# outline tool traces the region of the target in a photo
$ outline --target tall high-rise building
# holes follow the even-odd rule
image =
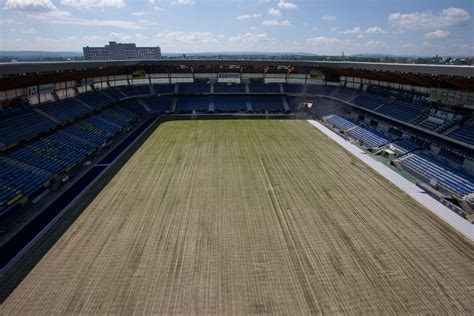
[[[109,42],[109,44],[102,47],[88,47],[90,46],[83,47],[84,56],[85,60],[123,60],[146,59],[157,59],[161,58],[161,50],[159,46],[153,47],[136,47],[136,44],[132,43],[123,43]]]

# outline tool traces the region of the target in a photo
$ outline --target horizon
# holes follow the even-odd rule
[[[164,54],[220,54],[239,53],[312,54],[322,56],[361,55],[412,56],[474,56],[472,24],[473,5],[471,1],[462,0],[418,1],[396,0],[390,1],[363,0],[358,2],[343,0],[314,2],[308,1],[265,0],[253,1],[227,1],[223,3],[211,0],[149,0],[139,3],[126,0],[5,0],[1,2],[0,18],[0,51],[81,52],[83,46],[102,46],[111,41],[135,43],[139,46],[160,46]]]

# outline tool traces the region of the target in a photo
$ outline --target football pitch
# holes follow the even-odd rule
[[[288,314],[329,313],[417,313],[474,314],[472,302],[474,291],[474,248],[469,242],[417,203],[305,121],[288,120],[194,120],[163,123],[156,129],[0,307],[0,314],[140,313],[151,314],[231,314],[266,313]]]

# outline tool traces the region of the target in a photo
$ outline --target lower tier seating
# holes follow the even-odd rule
[[[39,109],[52,117],[62,123],[66,123],[75,119],[86,115],[92,112],[92,110],[85,106],[75,99],[68,99],[62,101],[49,103],[38,106],[38,110]]]
[[[173,99],[170,97],[147,97],[149,98],[144,98],[142,99],[150,109],[152,113],[163,113],[171,111],[171,107]]]
[[[22,202],[26,198],[30,197],[37,192],[45,189],[48,185],[49,181],[48,177],[26,169],[18,163],[8,161],[8,162],[2,160],[0,163],[0,215],[2,215],[8,210]]]
[[[198,112],[202,112],[205,113],[209,111],[209,97],[199,96],[182,96],[177,98],[176,106],[176,110],[175,111],[179,113],[185,113],[194,111]]]
[[[65,173],[72,169],[76,164],[95,151],[96,147],[83,142],[64,132],[58,131],[46,137],[41,138],[21,148],[15,150],[6,155],[12,158],[27,163],[31,165],[60,175]]]
[[[401,166],[420,174],[428,179],[434,179],[438,181],[438,184],[462,197],[474,192],[474,183],[472,179],[466,175],[461,174],[440,163],[430,160],[430,159],[417,154],[410,154],[400,159]]]
[[[214,87],[214,92],[217,93],[245,93],[246,91],[245,84],[229,84],[221,83],[219,84],[215,84]]]
[[[140,116],[142,116],[148,114],[147,110],[140,104],[138,100],[134,99],[128,99],[130,100],[126,100],[120,103],[120,107],[121,107]]]
[[[262,112],[266,111],[271,112],[283,112],[284,108],[281,96],[251,96],[251,100],[253,109],[256,112]]]
[[[221,96],[214,96],[214,111],[231,112],[243,112],[247,111],[247,107],[246,103],[245,96],[219,95]]]
[[[353,127],[357,126],[357,125],[346,119],[338,115],[332,115],[325,118],[325,121],[330,124],[341,130],[346,130]]]
[[[383,146],[391,142],[391,140],[384,137],[385,136],[378,135],[364,128],[358,126],[349,130],[348,133],[350,136],[363,142],[364,145],[369,148],[378,148]]]
[[[98,145],[102,145],[106,143],[115,135],[120,131],[120,127],[110,124],[94,116],[88,118],[64,129],[64,131]]]

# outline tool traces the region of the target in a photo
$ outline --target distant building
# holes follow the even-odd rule
[[[146,59],[150,60],[155,59],[159,59],[161,56],[161,50],[159,46],[153,47],[136,47],[136,44],[132,43],[123,43],[109,42],[109,45],[105,45],[105,47],[88,47],[90,46],[83,47],[84,56],[85,60],[125,60]]]

